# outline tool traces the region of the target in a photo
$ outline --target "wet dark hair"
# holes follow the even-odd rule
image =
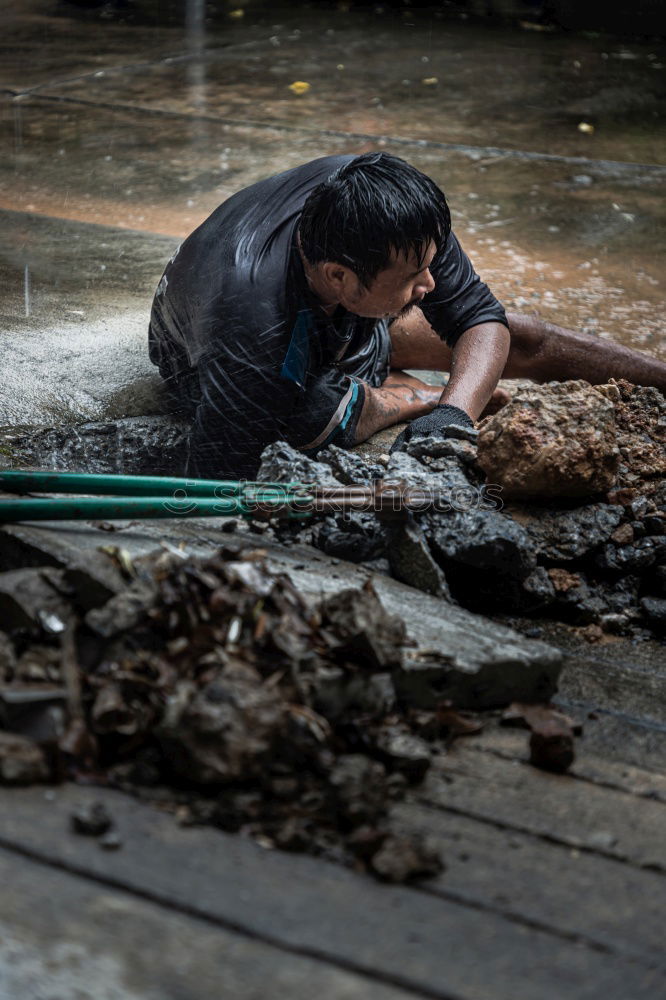
[[[314,265],[326,261],[342,264],[353,270],[363,285],[368,288],[378,273],[390,265],[392,252],[407,255],[414,250],[420,267],[431,240],[439,251],[446,243],[451,227],[450,214],[444,194],[430,178],[400,158],[387,153],[370,153],[359,156],[338,170],[312,191],[305,203],[299,225],[301,248],[308,262]]]

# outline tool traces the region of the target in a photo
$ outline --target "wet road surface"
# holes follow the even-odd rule
[[[666,128],[662,117],[666,55],[657,43],[482,25],[423,11],[315,9],[259,4],[221,9],[214,23],[206,23],[203,5],[194,0],[183,23],[159,21],[159,5],[139,3],[135,24],[104,20],[69,5],[33,0],[20,7],[3,3],[5,30],[0,75],[0,132],[6,155],[0,164],[0,207],[9,210],[0,239],[7,388],[0,398],[0,423],[154,412],[152,369],[145,356],[145,330],[152,292],[170,252],[224,197],[262,177],[324,154],[386,149],[401,155],[434,177],[449,196],[456,231],[481,274],[508,308],[539,312],[543,317],[666,357],[662,280],[665,243]],[[297,80],[310,85],[301,95],[289,88]]]

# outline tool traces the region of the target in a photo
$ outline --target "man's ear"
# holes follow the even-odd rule
[[[350,279],[353,274],[350,269],[336,262],[326,261],[321,266],[324,277],[331,288],[337,291],[342,291],[348,287]]]

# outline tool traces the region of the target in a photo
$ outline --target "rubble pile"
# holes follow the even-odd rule
[[[381,462],[363,462],[360,455],[330,446],[313,462],[281,443],[265,450],[261,478],[289,480],[296,477],[317,482],[370,482],[375,478],[450,492],[450,510],[418,513],[384,522],[372,513],[354,513],[303,527],[283,523],[272,526],[281,541],[304,540],[332,555],[370,564],[413,586],[485,614],[497,612],[552,618],[583,627],[586,639],[597,640],[611,634],[643,638],[666,635],[666,400],[658,390],[614,381],[596,388],[581,382],[558,383],[521,389],[505,407],[481,423],[479,431],[451,427],[447,438],[414,438],[403,452],[383,456]]]
[[[241,831],[265,844],[353,861],[385,879],[397,881],[438,872],[442,863],[427,839],[391,832],[389,805],[425,776],[433,753],[448,738],[478,728],[444,704],[434,711],[411,711],[397,706],[393,678],[403,662],[405,623],[385,611],[371,585],[339,592],[316,604],[307,603],[286,575],[268,570],[263,551],[232,542],[210,559],[162,550],[133,560],[114,547],[90,555],[88,563],[64,570],[31,568],[1,575],[17,577],[0,595],[0,610],[7,633],[0,636],[0,782],[18,784],[72,777],[130,790],[174,808],[183,823],[209,823],[229,831]],[[97,836],[110,833],[107,818],[73,816],[72,830]],[[101,846],[119,847],[111,833]]]
[[[536,671],[505,635],[502,656],[465,653],[461,621],[452,646],[437,647],[437,638],[463,610],[556,618],[582,627],[588,639],[621,634],[638,639],[666,635],[666,403],[661,393],[620,382],[593,389],[574,383],[575,406],[559,386],[532,387],[476,430],[451,426],[446,437],[413,439],[402,452],[368,458],[330,445],[315,461],[279,442],[265,450],[259,479],[329,485],[400,483],[438,493],[438,510],[366,511],[253,522],[251,545],[246,521],[231,518],[223,524],[224,545],[209,557],[196,557],[167,542],[158,551],[133,557],[118,544],[104,544],[67,559],[40,554],[27,539],[29,558],[0,573],[0,783],[23,784],[72,778],[129,790],[174,811],[181,823],[207,823],[253,837],[262,844],[345,860],[394,882],[438,872],[442,864],[427,838],[399,833],[391,824],[391,804],[424,779],[434,754],[479,728],[476,719],[453,708],[467,706],[457,676],[477,709],[502,707],[517,699],[502,721],[530,729],[530,760],[538,767],[564,772],[573,762],[576,724],[550,707],[521,702],[547,700],[553,693],[560,657],[546,657]],[[272,571],[257,538],[289,545],[308,542],[334,557],[363,563],[375,571],[374,584],[336,591],[319,602],[305,597],[286,574]],[[408,640],[403,618],[388,613],[377,596],[389,576],[428,593],[434,630],[422,641],[411,605]],[[72,830],[95,837],[109,850],[122,846],[112,823],[96,815],[72,817]],[[524,485],[504,502],[504,471],[496,462],[497,483],[489,479],[484,447],[492,431],[508,477]],[[601,429],[590,420],[586,447],[560,428],[584,424],[591,393],[601,402]],[[526,457],[522,473],[508,457],[512,440],[524,442],[527,429],[540,446]],[[551,492],[527,491],[530,461],[539,462]],[[568,471],[556,496],[557,477],[548,479],[546,465]],[[572,496],[575,477],[597,491]],[[7,533],[8,545],[21,543],[16,533]]]

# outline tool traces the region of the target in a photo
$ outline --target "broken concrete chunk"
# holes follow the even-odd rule
[[[379,718],[391,711],[395,702],[395,695],[391,675],[387,673],[354,673],[339,667],[319,667],[313,675],[309,683],[313,707],[332,723],[347,715],[359,714],[372,718]]]
[[[410,486],[419,486],[437,493],[445,492],[454,509],[465,509],[478,506],[479,496],[475,489],[476,479],[470,475],[468,467],[455,457],[445,457],[437,460],[437,466],[432,468],[404,451],[398,451],[391,455],[386,469],[385,482],[403,482]]]
[[[335,646],[338,656],[367,667],[372,670],[383,670],[390,669],[402,662],[402,646],[404,642],[405,630],[403,620],[387,613],[372,586],[369,582],[361,591],[350,589],[342,591],[322,601],[321,609],[323,626],[335,631]]]
[[[500,707],[517,698],[524,700],[548,700],[557,691],[557,678],[561,669],[562,653],[535,640],[528,648],[516,643],[513,647],[509,640],[494,646],[490,640],[485,660],[477,655],[467,662],[461,649],[447,652],[444,642],[441,649],[428,650],[424,644],[417,653],[408,655],[403,666],[392,673],[397,698],[400,703],[416,708],[433,709],[445,699],[461,709],[480,710]]]
[[[449,437],[439,437],[415,438],[408,442],[404,450],[409,455],[417,459],[424,464],[431,465],[430,460],[445,457],[452,457],[456,458],[465,465],[470,467],[476,472],[481,472],[477,465],[477,459],[478,455],[476,441],[463,440]]]
[[[35,743],[25,737],[18,734],[0,731],[0,784],[15,785],[26,785],[46,781],[50,775],[43,752]]]
[[[113,823],[112,819],[105,805],[100,802],[87,802],[78,806],[71,815],[70,819],[72,831],[85,836],[99,837],[111,830]]]
[[[331,557],[344,559],[356,563],[366,562],[384,555],[387,544],[385,528],[372,513],[355,512],[348,515],[324,518],[313,530],[312,541],[316,547]]]
[[[383,478],[385,474],[385,466],[368,461],[354,451],[340,448],[334,445],[330,445],[318,454],[318,461],[329,466],[335,478],[346,485],[358,484],[371,485],[374,480]]]
[[[85,623],[93,632],[101,638],[107,639],[125,632],[137,626],[146,616],[147,609],[152,602],[154,594],[154,587],[142,579],[135,581],[128,587],[114,596],[101,607],[92,609],[85,615]]]
[[[641,600],[640,605],[650,624],[656,630],[661,633],[666,633],[666,598],[646,597]]]
[[[261,482],[284,483],[315,483],[321,486],[339,486],[341,481],[334,476],[330,466],[312,459],[283,441],[278,441],[267,446],[262,453],[260,467],[257,474],[257,480]]]
[[[260,675],[248,667],[218,673],[203,689],[186,698],[178,711],[170,711],[159,730],[159,736],[167,751],[168,761],[174,772],[197,784],[218,784],[255,777],[260,774],[284,723],[285,704],[276,689],[262,685]]]
[[[105,553],[100,551],[84,551],[64,569],[63,577],[66,584],[72,589],[74,601],[85,611],[101,606],[126,587],[126,582],[116,563]]]
[[[69,604],[45,578],[39,569],[29,568],[8,571],[0,574],[0,625],[7,632],[25,629],[34,631],[43,630],[51,634],[57,634],[64,630],[72,614]]]
[[[505,407],[482,422],[479,430],[478,461],[490,482],[502,485],[505,497],[526,497],[549,499],[556,497],[580,497],[606,491],[614,485],[619,461],[613,403],[582,380],[521,388]]]
[[[448,600],[452,600],[445,574],[433,557],[419,523],[413,517],[409,519],[392,523],[389,528],[388,557],[392,575],[398,580],[430,594]]]
[[[634,545],[615,546],[611,543],[605,545],[597,555],[595,561],[600,568],[607,571],[624,573],[631,572],[641,572],[653,565],[656,560],[655,541],[649,537],[640,538]]]

